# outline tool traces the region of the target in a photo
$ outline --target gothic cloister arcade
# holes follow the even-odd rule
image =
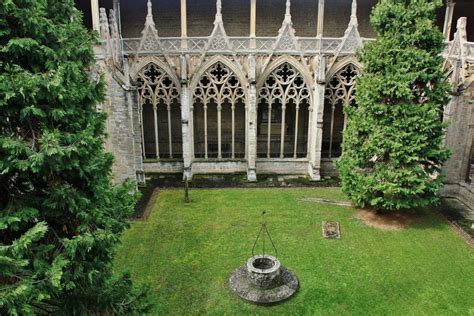
[[[196,72],[189,88],[191,95],[189,118],[190,152],[192,159],[203,162],[208,161],[247,160],[249,121],[248,105],[249,93],[244,76],[236,70],[236,65],[224,58],[218,58],[201,66],[201,70]],[[256,144],[256,161],[292,161],[298,159],[309,162],[310,144],[309,140],[312,124],[317,125],[311,115],[315,102],[315,98],[311,75],[304,71],[305,66],[295,58],[280,58],[264,70],[255,84],[256,94],[256,132],[254,136]],[[183,161],[182,112],[181,101],[183,96],[176,74],[156,63],[150,62],[141,68],[132,79],[138,88],[141,125],[142,154],[145,161]],[[355,87],[356,79],[360,71],[354,63],[347,62],[347,58],[331,68],[327,82],[324,86],[324,108],[322,114],[322,129],[315,129],[322,139],[320,151],[323,159],[337,158],[341,153],[342,135],[346,122],[342,107],[347,104],[354,105]]]
[[[356,79],[364,71],[357,59],[356,51],[375,38],[369,22],[369,12],[377,0],[306,1],[274,0],[268,1],[254,0],[243,2],[215,0],[201,1],[122,0],[127,10],[120,12],[120,0],[114,0],[109,14],[97,5],[103,0],[91,0],[92,28],[100,34],[101,44],[96,48],[97,70],[105,75],[107,83],[107,99],[103,106],[108,115],[109,150],[115,154],[114,173],[119,181],[130,177],[140,182],[155,174],[181,174],[189,179],[198,174],[246,173],[247,181],[256,181],[258,174],[275,174],[287,176],[307,176],[311,181],[338,174],[334,164],[342,153],[343,133],[347,123],[343,107],[355,106]],[[474,188],[472,184],[474,165],[474,113],[471,109],[474,81],[474,43],[468,29],[467,18],[458,16],[474,7],[468,0],[448,0],[437,22],[445,37],[446,47],[442,54],[448,80],[453,86],[452,100],[445,108],[442,119],[454,122],[446,133],[446,146],[452,149],[453,155],[444,168],[450,183],[446,185],[445,196],[456,196],[474,204]],[[168,5],[173,6],[174,16],[165,10]],[[144,25],[135,21],[145,15]],[[453,15],[458,21],[453,28]],[[454,14],[455,5],[461,9]]]

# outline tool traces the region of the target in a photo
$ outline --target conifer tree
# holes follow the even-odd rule
[[[147,290],[133,288],[128,275],[115,276],[112,272],[112,259],[121,234],[127,227],[126,219],[133,209],[135,201],[130,184],[114,186],[110,182],[112,157],[103,149],[105,115],[96,111],[96,104],[104,99],[104,85],[102,79],[92,80],[90,75],[94,60],[93,45],[96,37],[82,25],[80,13],[75,9],[73,0],[2,0],[0,4],[0,315],[56,313],[70,315],[119,314],[147,311],[149,307],[146,299]]]
[[[445,80],[442,68],[443,59],[440,55],[444,47],[442,34],[434,23],[435,11],[441,4],[441,0],[381,0],[375,7],[371,15],[371,23],[377,35],[376,42],[368,43],[357,56],[364,65],[364,74],[357,80],[356,107],[346,109],[348,116],[348,124],[344,134],[343,154],[337,164],[340,173],[343,191],[359,206],[369,206],[379,210],[407,209],[426,206],[438,202],[437,192],[442,184],[441,166],[450,154],[443,146],[444,125],[442,121],[443,108],[448,101],[449,86]]]

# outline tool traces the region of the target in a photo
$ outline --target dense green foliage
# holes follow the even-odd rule
[[[147,310],[146,291],[133,288],[128,275],[113,276],[111,264],[120,235],[128,226],[126,219],[133,209],[135,201],[130,185],[113,186],[110,181],[112,157],[103,150],[105,115],[96,112],[95,105],[103,99],[104,89],[103,81],[90,79],[90,71],[94,61],[93,47],[94,37],[82,24],[80,14],[74,7],[73,0],[2,0],[0,4],[0,314],[62,313],[67,315],[78,314],[128,313]]]
[[[154,293],[153,299],[157,306],[151,315],[398,315],[471,315],[474,311],[474,302],[472,298],[474,291],[474,251],[449,226],[445,224],[430,210],[423,210],[415,223],[401,231],[385,231],[367,226],[353,216],[359,211],[349,207],[298,201],[303,197],[316,197],[326,199],[347,199],[338,188],[326,188],[272,189],[228,189],[190,190],[190,203],[183,202],[183,190],[160,190],[155,206],[147,220],[133,222],[131,228],[122,236],[123,243],[115,259],[117,272],[129,268],[134,282],[152,283]],[[258,306],[244,302],[229,290],[228,281],[230,274],[252,256],[251,250],[259,230],[262,210],[267,210],[267,224],[282,264],[296,273],[301,286],[296,295],[288,301],[275,306]],[[341,240],[326,240],[322,238],[321,221],[338,220],[341,226]]]
[[[343,190],[356,205],[388,210],[425,206],[438,202],[437,192],[442,184],[441,165],[449,157],[449,152],[442,146],[444,130],[442,119],[443,106],[447,104],[449,87],[444,78],[442,67],[443,36],[434,23],[435,11],[442,1],[420,0],[382,0],[375,7],[371,16],[371,22],[377,34],[377,40],[366,45],[358,56],[364,65],[364,74],[357,80],[356,108],[347,108],[348,124],[344,134],[343,153],[337,165],[341,177]]]

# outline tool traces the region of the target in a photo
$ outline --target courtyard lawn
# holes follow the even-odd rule
[[[137,283],[146,282],[152,286],[156,312],[163,315],[194,314],[310,314],[337,315],[343,314],[454,315],[474,315],[474,250],[463,241],[460,236],[428,210],[422,220],[401,231],[385,231],[368,227],[353,216],[358,210],[348,207],[298,201],[303,197],[315,197],[345,201],[344,195],[337,188],[305,188],[301,189],[215,189],[190,191],[191,204],[183,203],[183,190],[162,190],[148,220],[132,222],[132,226],[125,234],[115,262],[115,271],[129,270]],[[228,276],[250,257],[253,244],[259,229],[262,210],[266,210],[268,227],[278,250],[279,258],[283,265],[295,272],[300,282],[300,289],[292,299],[276,306],[257,306],[245,302],[233,294],[228,287]],[[341,225],[341,240],[326,240],[322,238],[320,223],[325,220],[338,220]]]

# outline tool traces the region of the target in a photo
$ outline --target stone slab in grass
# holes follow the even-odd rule
[[[319,198],[302,198],[301,201],[306,202],[314,202],[318,203],[334,205],[343,206],[349,206],[349,207],[353,206],[351,202],[339,201],[332,200]]]
[[[340,239],[340,226],[338,222],[334,221],[323,221],[322,224],[322,233],[324,238],[329,239]]]

